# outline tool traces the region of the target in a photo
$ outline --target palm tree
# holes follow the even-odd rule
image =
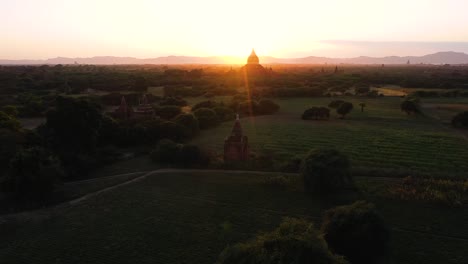
[[[360,108],[361,106],[361,112],[363,112],[365,107],[366,107],[366,104],[362,102],[360,103],[359,104]]]

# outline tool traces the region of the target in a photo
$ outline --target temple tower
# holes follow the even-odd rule
[[[239,118],[238,114],[231,132],[231,135],[226,138],[224,144],[224,162],[235,161],[244,161],[249,159],[249,153],[248,137],[243,135],[243,133]]]

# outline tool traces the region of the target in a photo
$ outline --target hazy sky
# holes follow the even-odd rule
[[[188,55],[199,56],[226,55],[247,56],[253,46],[259,55],[267,55],[279,57],[293,57],[309,55],[339,57],[366,55],[373,56],[396,55],[421,55],[433,52],[450,50],[468,52],[468,0],[302,0],[228,0],[32,0],[0,0],[0,59],[40,59],[60,56],[69,57],[84,57],[101,55],[142,57],[153,57],[169,55]]]

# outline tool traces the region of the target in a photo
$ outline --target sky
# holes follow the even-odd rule
[[[253,47],[262,56],[287,57],[318,56],[337,57],[408,55],[423,55],[439,51],[456,51],[468,53],[468,0],[286,0],[164,0],[0,0],[0,59],[42,59],[60,57],[124,56],[144,58],[172,55],[203,56],[247,56]]]

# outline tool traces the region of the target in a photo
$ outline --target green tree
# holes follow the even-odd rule
[[[464,111],[464,112],[459,113],[455,116],[453,118],[451,122],[454,127],[461,128],[468,128],[468,111]]]
[[[281,264],[285,263],[298,264],[321,263],[337,264],[340,263],[347,263],[342,257],[332,254],[329,250],[325,242],[319,233],[314,227],[313,224],[301,219],[286,218],[279,227],[271,232],[259,235],[255,239],[248,242],[236,244],[232,246],[228,246],[220,255],[217,264],[236,264],[240,263],[247,264]]]
[[[200,129],[204,129],[208,128],[213,127],[219,124],[218,116],[214,110],[207,108],[200,108],[195,111],[194,110],[194,114],[197,118],[199,122]]]
[[[420,112],[419,100],[414,98],[408,98],[402,102],[400,107],[402,111],[406,112],[408,115],[418,113]]]
[[[31,148],[18,152],[11,162],[11,169],[6,182],[7,190],[15,195],[19,199],[26,199],[43,200],[49,197],[52,193],[56,184],[62,176],[62,172],[60,164],[57,158],[53,157],[42,148]]]
[[[20,122],[13,116],[9,115],[2,111],[0,111],[0,129],[7,129],[13,131],[19,131],[21,128]]]
[[[12,105],[5,105],[7,106],[3,106],[1,110],[2,111],[8,115],[12,117],[17,118],[19,113],[17,107]]]
[[[343,102],[336,110],[339,115],[341,115],[341,118],[344,119],[346,115],[350,113],[353,108],[353,104],[349,102]]]
[[[155,108],[155,111],[157,115],[164,119],[169,120],[175,117],[181,113],[181,109],[179,106],[173,105],[169,105],[165,106],[160,106]]]
[[[167,163],[173,163],[177,162],[180,149],[183,145],[178,144],[171,140],[167,139],[163,139],[158,142],[158,143],[155,149],[151,152],[150,156],[152,160],[156,162]]]
[[[185,127],[186,129],[187,138],[190,138],[198,134],[200,129],[198,120],[193,114],[187,113],[183,113],[174,118],[174,122],[181,125]]]
[[[384,223],[383,219],[377,212],[374,205],[363,201],[359,201],[349,205],[336,207],[327,211],[324,217],[321,230],[324,238],[333,252],[344,256],[352,263],[375,263],[385,254],[389,237],[389,232]]]
[[[267,99],[263,99],[258,102],[257,110],[258,114],[272,114],[278,112],[280,108],[280,106],[272,101]]]
[[[302,163],[301,173],[302,175],[306,192],[314,194],[326,194],[328,193],[342,190],[351,183],[351,179],[349,171],[350,169],[350,164],[347,157],[336,150],[332,149],[314,149],[307,154]]]

